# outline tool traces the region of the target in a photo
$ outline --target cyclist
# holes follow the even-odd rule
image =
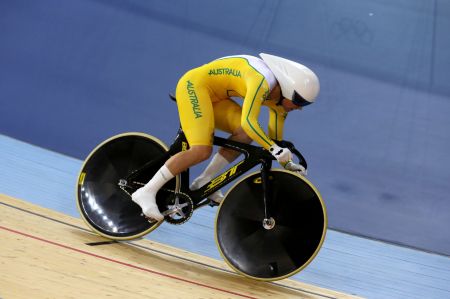
[[[277,56],[261,53],[260,58],[248,55],[226,56],[189,71],[179,80],[176,90],[177,103],[181,125],[190,147],[188,150],[177,153],[167,161],[147,184],[132,194],[132,200],[140,206],[147,217],[159,221],[164,218],[156,204],[156,195],[159,189],[172,178],[188,168],[208,159],[212,153],[213,134],[215,128],[231,133],[230,140],[246,143],[256,142],[269,151],[283,167],[289,166],[291,170],[305,172],[304,167],[292,163],[292,154],[289,149],[280,147],[272,140],[282,140],[284,122],[288,112],[299,109],[314,102],[320,90],[319,81],[315,73],[302,64]],[[202,174],[191,185],[192,190],[198,189],[209,181],[223,168],[238,156],[239,152],[224,148],[220,148]],[[268,134],[259,126],[258,117],[262,105],[269,107],[269,123]],[[220,202],[223,196],[220,190],[210,196],[211,200]],[[243,99],[242,109],[232,98],[239,97]]]

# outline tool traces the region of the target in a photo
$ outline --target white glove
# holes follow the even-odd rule
[[[286,163],[284,167],[285,169],[296,172],[301,175],[304,176],[308,175],[307,174],[307,171],[303,166],[299,164],[296,164],[292,161],[290,161]]]
[[[287,163],[292,160],[292,153],[288,148],[284,148],[280,147],[276,144],[275,144],[271,146],[269,150],[272,155],[276,158],[279,163],[283,166]]]

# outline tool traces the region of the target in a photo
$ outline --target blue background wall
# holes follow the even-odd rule
[[[328,206],[330,226],[337,229],[450,255],[450,237],[446,230],[450,225],[450,160],[448,156],[450,145],[450,79],[450,2],[417,0],[373,1],[348,0],[340,1],[257,0],[243,1],[119,0],[42,1],[2,0],[0,6],[0,133],[72,156],[83,159],[96,144],[114,134],[126,131],[143,131],[159,137],[168,144],[173,139],[178,123],[176,106],[167,99],[167,94],[173,91],[179,77],[187,70],[221,56],[236,54],[256,54],[263,51],[296,60],[313,68],[321,79],[322,91],[317,103],[288,117],[285,137],[301,147],[310,164],[310,179],[318,186]]]

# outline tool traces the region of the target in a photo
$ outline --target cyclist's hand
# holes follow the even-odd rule
[[[271,146],[269,150],[270,152],[276,159],[280,164],[284,166],[287,163],[292,160],[292,152],[287,148],[283,148],[278,146],[278,145],[275,144]]]
[[[301,175],[304,176],[308,175],[307,174],[307,171],[303,166],[299,164],[296,164],[292,161],[288,161],[284,166],[285,169],[296,172]]]

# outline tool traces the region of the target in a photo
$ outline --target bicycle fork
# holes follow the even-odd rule
[[[261,176],[263,192],[264,212],[264,218],[262,222],[263,227],[267,230],[273,229],[275,225],[275,219],[272,217],[271,212],[273,210],[273,206],[272,202],[273,200],[272,195],[270,191],[269,173],[271,168],[272,161],[264,160],[261,167]]]

